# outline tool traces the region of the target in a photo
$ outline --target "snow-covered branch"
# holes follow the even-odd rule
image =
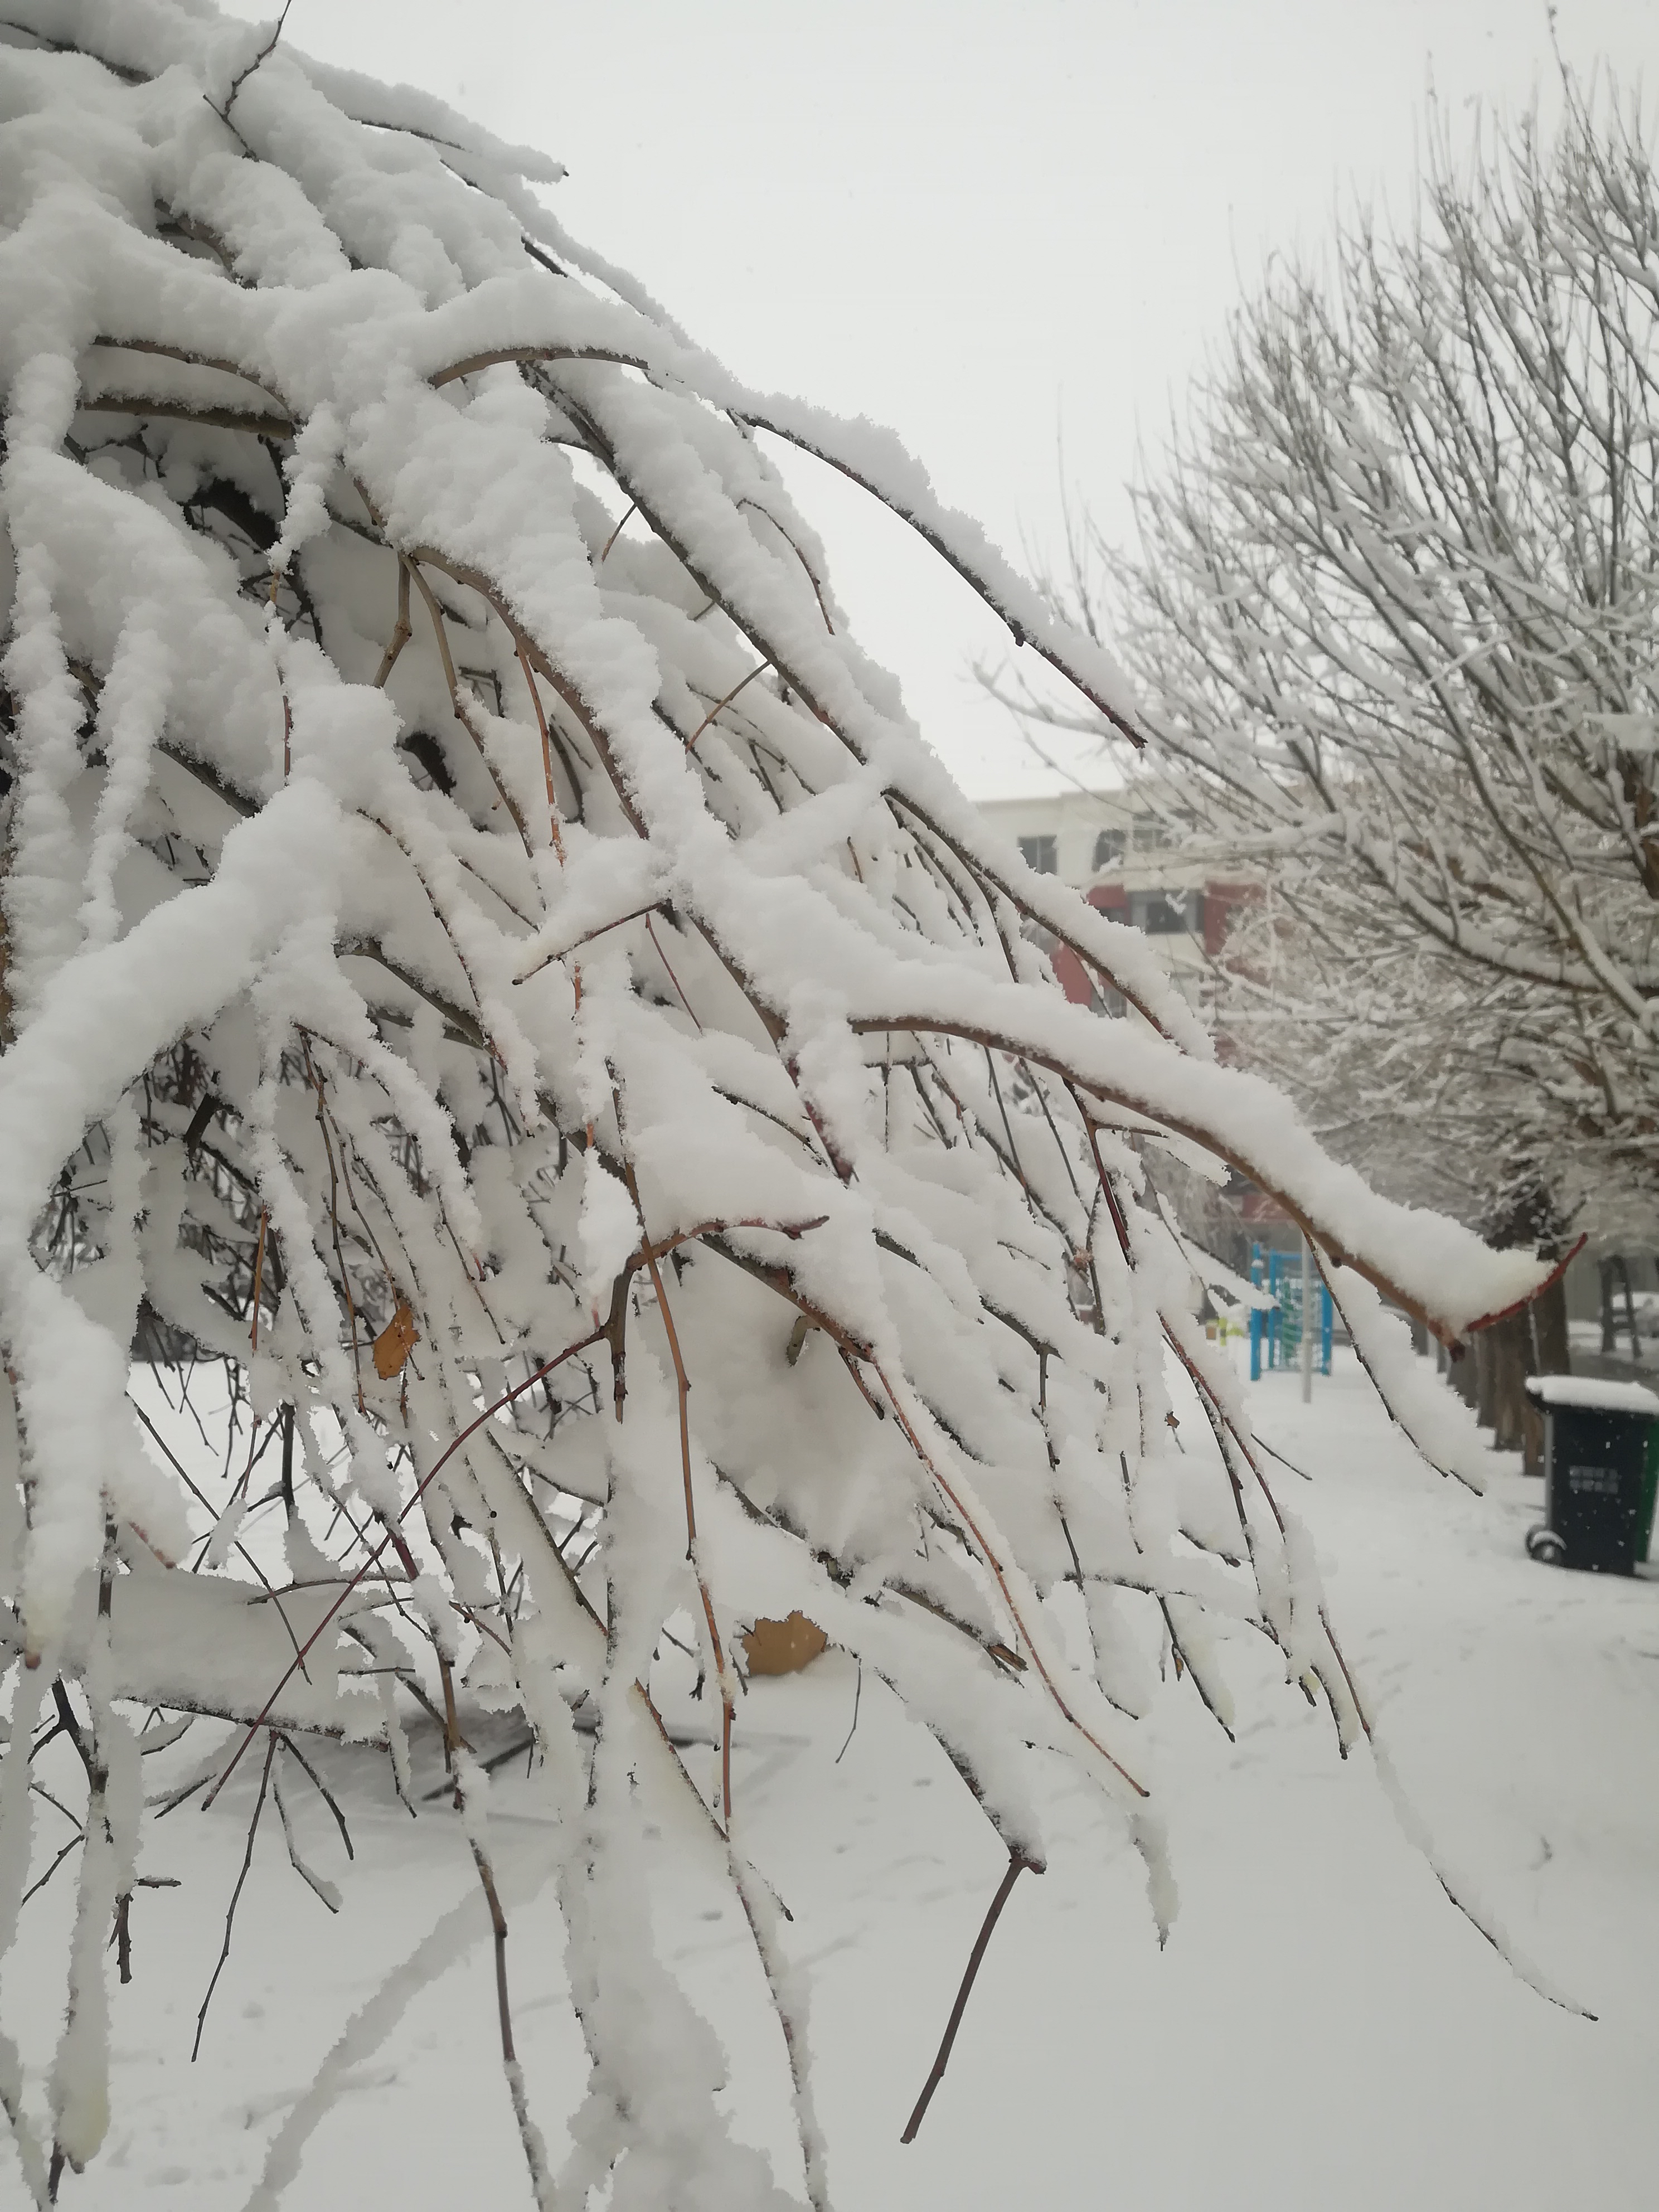
[[[650,1933],[641,1778],[679,1791],[733,1882],[787,2046],[809,2199],[827,2202],[800,1988],[732,1797],[744,1628],[803,1609],[934,1733],[1018,1864],[1044,1863],[1025,1747],[1058,1751],[1097,1784],[1145,1853],[1164,1909],[1142,1696],[1117,1615],[1148,1612],[1218,1713],[1226,1689],[1198,1631],[1206,1607],[1271,1638],[1346,1736],[1358,1712],[1293,1526],[1273,1501],[1228,1373],[1190,1325],[1191,1268],[1148,1177],[1146,1135],[1194,1143],[1283,1192],[1324,1248],[1454,1339],[1537,1285],[1540,1265],[1381,1199],[1323,1156],[1281,1097],[1223,1066],[1143,941],[1028,868],[986,830],[845,635],[821,545],[764,453],[757,425],[812,445],[900,512],[1105,713],[1133,719],[1109,656],[1045,608],[886,439],[754,400],[629,288],[550,261],[525,185],[556,166],[493,143],[435,103],[325,70],[197,0],[15,3],[0,35],[0,389],[4,392],[4,1054],[0,1058],[0,1330],[6,1349],[0,1554],[12,1730],[0,1792],[0,1907],[9,1932],[31,1870],[31,1756],[86,1747],[88,1821],[63,2049],[46,2091],[10,2099],[27,2172],[83,2165],[101,2139],[102,1942],[144,1844],[137,1763],[182,1715],[234,1724],[171,1802],[259,1775],[303,1875],[282,1784],[307,1734],[380,1747],[406,1790],[410,1716],[431,1723],[490,1917],[502,2067],[537,2200],[625,2202],[670,2145],[679,2202],[778,2203],[766,2163],[730,2134],[706,2037]],[[467,1732],[484,1696],[520,1713],[538,1758],[588,2074],[563,2181],[552,2173],[518,2062],[486,1776]],[[150,1393],[134,1360],[225,1374],[232,1417],[222,1471],[192,1462],[190,1407]],[[661,1710],[684,1650],[719,1706],[718,1784],[672,1737]],[[1104,1023],[1067,1006],[1032,934],[1064,941],[1135,1010]],[[1217,1449],[1174,1471],[1166,1349],[1200,1393]]]

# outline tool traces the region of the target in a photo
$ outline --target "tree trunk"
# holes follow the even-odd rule
[[[1640,1361],[1640,1345],[1629,1263],[1627,1259],[1620,1257],[1620,1264],[1623,1282],[1624,1301],[1631,1345],[1631,1354],[1633,1365]]]
[[[1488,1429],[1495,1426],[1498,1363],[1496,1337],[1498,1323],[1479,1334],[1474,1339],[1473,1346],[1476,1374],[1474,1401],[1479,1426]]]
[[[1523,1448],[1526,1400],[1523,1386],[1531,1364],[1528,1318],[1525,1313],[1504,1317],[1481,1334],[1489,1343],[1489,1363],[1492,1374],[1492,1422],[1494,1447],[1501,1450],[1520,1450]]]
[[[1544,1375],[1570,1373],[1571,1364],[1565,1279],[1559,1277],[1528,1307],[1526,1316],[1530,1329],[1528,1372]],[[1540,1477],[1543,1472],[1543,1423],[1541,1413],[1530,1399],[1523,1400],[1523,1473]]]
[[[1445,1366],[1447,1378],[1454,1390],[1473,1408],[1476,1407],[1478,1393],[1478,1355],[1466,1348],[1462,1356],[1455,1359],[1446,1357]]]
[[[9,988],[9,931],[3,910],[0,907],[0,1052],[6,1051],[14,1041],[13,1021],[14,1007]],[[9,837],[3,854],[0,854],[0,888],[9,872],[11,848]]]
[[[1527,1311],[1530,1320],[1534,1359],[1531,1371],[1540,1374],[1566,1374],[1571,1372],[1566,1293],[1564,1278],[1559,1278],[1541,1292]]]
[[[1478,1414],[1482,1425],[1492,1427],[1495,1449],[1522,1451],[1526,1472],[1541,1469],[1542,1422],[1526,1395],[1525,1382],[1531,1374],[1570,1372],[1565,1282],[1559,1279],[1526,1309],[1495,1322],[1476,1338],[1480,1382]],[[1536,1164],[1517,1158],[1497,1190],[1484,1227],[1492,1243],[1500,1249],[1530,1243],[1544,1255],[1565,1250],[1565,1225],[1546,1178]]]

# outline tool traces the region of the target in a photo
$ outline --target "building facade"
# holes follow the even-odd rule
[[[1095,792],[1076,789],[1052,794],[980,802],[981,815],[1018,846],[1030,866],[1067,882],[1103,913],[1139,928],[1154,939],[1182,994],[1214,1026],[1216,964],[1237,908],[1257,894],[1256,884],[1233,873],[1221,876],[1180,849],[1188,827],[1174,809],[1158,806],[1151,793],[1121,788]],[[1189,1193],[1188,1204],[1199,1209],[1187,1228],[1242,1274],[1248,1271],[1252,1245],[1290,1246],[1297,1240],[1293,1225],[1275,1200],[1234,1173],[1224,1189]],[[1104,1003],[1081,963],[1065,946],[1048,946],[1057,979],[1072,1000],[1115,1014],[1123,1012],[1121,1001]],[[1227,1056],[1227,1038],[1217,1032],[1218,1052]]]
[[[1137,793],[1121,789],[981,801],[979,811],[988,821],[1018,844],[1029,866],[1078,888],[1098,909],[1156,938],[1175,980],[1196,1008],[1212,1010],[1214,965],[1237,907],[1255,894],[1249,881],[1216,876],[1201,860],[1181,857],[1176,848],[1185,825]],[[1069,998],[1091,1004],[1096,994],[1076,957],[1060,947],[1054,955],[1055,973]]]

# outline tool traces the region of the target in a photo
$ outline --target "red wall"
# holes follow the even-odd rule
[[[1095,995],[1090,979],[1078,957],[1066,946],[1056,945],[1051,956],[1053,968],[1068,1000],[1088,1006]],[[1128,896],[1120,886],[1096,886],[1085,895],[1090,904],[1115,919],[1127,920]]]
[[[1261,896],[1260,885],[1246,882],[1212,881],[1204,884],[1203,945],[1206,956],[1212,958],[1221,952],[1236,910],[1243,904]],[[1054,973],[1069,1000],[1087,1006],[1094,994],[1082,963],[1067,947],[1056,945],[1051,957]],[[1085,895],[1090,903],[1107,915],[1127,921],[1129,904],[1127,891],[1117,885],[1097,885]]]

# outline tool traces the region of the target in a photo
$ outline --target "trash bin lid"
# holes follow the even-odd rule
[[[1529,1397],[1547,1407],[1630,1414],[1659,1420],[1659,1395],[1638,1382],[1582,1376],[1550,1375],[1528,1377],[1524,1387]]]

